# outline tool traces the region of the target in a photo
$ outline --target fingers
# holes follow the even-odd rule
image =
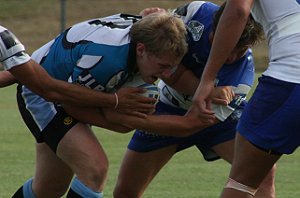
[[[135,111],[134,112],[130,112],[129,115],[135,116],[140,118],[144,118],[143,119],[147,117],[147,114],[141,112]]]
[[[212,101],[212,103],[219,105],[227,105],[231,102],[229,100],[225,99],[213,98]]]
[[[231,86],[220,86],[215,88],[210,96],[210,98],[212,101],[212,103],[223,105],[227,105],[234,99],[235,95],[235,94]]]

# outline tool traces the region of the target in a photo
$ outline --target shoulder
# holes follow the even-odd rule
[[[22,44],[12,32],[1,26],[0,27],[0,60],[2,63],[5,69],[9,69],[13,67],[24,63],[29,61],[30,58],[28,54],[25,53],[25,48]]]
[[[174,12],[181,16],[184,21],[186,22],[193,18],[196,15],[194,14],[201,15],[211,14],[211,12],[215,12],[219,7],[218,5],[208,2],[204,1],[195,1],[188,3],[177,8],[176,8]]]
[[[125,19],[119,15],[108,16],[110,17],[101,18],[97,18],[86,21],[76,24],[69,29],[66,36],[66,41],[73,43],[81,41],[85,41],[92,42],[98,44],[110,45],[117,46],[128,44],[130,40],[129,36],[129,32],[131,27],[133,23],[132,20]]]

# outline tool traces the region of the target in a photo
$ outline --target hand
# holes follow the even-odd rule
[[[214,113],[211,109],[211,98],[209,97],[211,94],[214,88],[214,81],[201,81],[199,86],[197,89],[193,99],[193,103],[191,107],[191,108],[195,108],[194,110],[198,113],[199,117],[204,119],[208,120],[212,119],[213,121],[215,118]]]
[[[156,7],[150,7],[152,8],[147,8],[141,11],[139,14],[140,15],[143,17],[144,17],[150,14],[158,12],[166,12],[166,10],[162,8]]]
[[[231,86],[221,86],[219,87],[215,87],[210,96],[212,103],[220,105],[228,105],[234,98],[235,94]]]
[[[147,116],[144,114],[150,114],[154,112],[155,111],[155,107],[154,103],[156,102],[156,99],[152,98],[148,98],[140,95],[138,94],[144,93],[146,90],[142,88],[138,88],[126,87],[127,88],[122,88],[120,89],[116,92],[118,97],[118,104],[116,110],[120,112],[138,116],[143,117]]]
[[[191,135],[204,129],[217,123],[219,121],[215,118],[216,119],[204,119],[200,118],[198,113],[198,109],[194,108],[192,109],[186,113],[184,117],[187,123],[188,121],[189,125],[189,130],[186,131],[187,135]]]

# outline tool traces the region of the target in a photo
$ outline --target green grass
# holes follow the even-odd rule
[[[146,192],[144,198],[197,198],[201,197],[208,198],[218,197],[228,173],[229,165],[221,160],[212,163],[205,162],[199,152],[194,147],[179,153],[175,156],[160,173],[155,179]],[[17,108],[15,97],[15,86],[0,89],[0,106],[1,110],[0,119],[0,198],[7,198],[11,196],[19,186],[23,184],[27,179],[33,175],[35,162],[34,139],[23,122]],[[51,0],[8,0],[0,0],[0,18],[1,24],[12,30],[26,46],[28,52],[32,52],[43,44],[56,36],[60,31],[60,13],[59,0],[55,1]],[[133,13],[137,13],[145,7],[158,6],[165,8],[173,8],[189,1],[182,0],[124,0],[120,1],[114,0],[67,0],[67,26],[86,19],[104,16],[122,12]],[[108,198],[112,197],[112,190],[114,186],[121,159],[131,134],[121,135],[105,130],[95,128],[95,132],[106,150],[110,163],[109,177],[107,183],[104,196]],[[276,184],[278,198],[296,198],[300,197],[299,171],[300,163],[300,154],[298,150],[295,154],[283,158],[278,165]],[[257,67],[264,67],[266,63],[267,51],[264,44],[254,47],[254,54],[257,61]],[[216,0],[212,2],[223,2],[220,0]]]
[[[198,197],[211,198],[218,197],[228,173],[229,169],[229,165],[221,160],[214,162],[205,162],[196,148],[191,148],[177,154],[166,166],[155,179],[146,192],[144,198],[151,198],[155,197],[164,198],[200,198]],[[15,98],[15,86],[1,89],[0,106],[1,110],[0,119],[1,132],[0,139],[0,198],[8,198],[29,178],[33,176],[35,160],[34,140],[30,133],[24,124],[18,111]],[[95,128],[95,133],[104,147],[108,156],[110,163],[109,176],[105,190],[105,197],[111,198],[113,189],[121,160],[131,134],[119,134],[99,128]],[[299,151],[292,155],[283,157],[278,164],[278,168],[276,181],[277,193],[277,198],[296,198],[300,197],[299,171],[300,163],[300,154]]]

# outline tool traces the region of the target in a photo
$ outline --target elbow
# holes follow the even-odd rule
[[[230,15],[228,15],[233,17],[229,20],[235,20],[239,19],[240,20],[247,21],[249,16],[252,5],[246,3],[240,4],[235,3],[231,3],[231,5],[227,5],[225,6],[227,7],[231,7],[228,9],[228,13],[229,11]],[[229,4],[229,2],[227,3]]]
[[[132,129],[130,128],[122,127],[124,128],[120,128],[117,132],[122,134],[126,134],[132,131]]]

